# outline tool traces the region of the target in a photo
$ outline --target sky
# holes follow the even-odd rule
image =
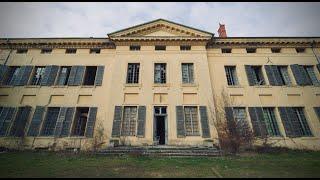
[[[218,36],[217,30],[219,27],[219,23],[225,24],[228,37],[259,37],[282,36],[288,37],[293,36],[320,36],[320,2],[283,2],[263,3],[254,2],[250,3],[238,2],[227,2],[223,3],[209,2],[119,2],[97,2],[93,3],[85,2],[11,2],[0,2],[0,38],[28,38],[51,37],[107,37],[107,34],[116,31],[132,26],[161,18],[195,28],[214,33]]]

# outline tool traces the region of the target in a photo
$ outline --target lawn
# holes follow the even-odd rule
[[[263,154],[256,154],[248,156],[208,157],[154,157],[124,156],[118,157],[114,156],[92,155],[79,154],[79,155],[48,152],[9,152],[0,154],[0,178],[9,177],[320,177],[320,152],[298,152]]]

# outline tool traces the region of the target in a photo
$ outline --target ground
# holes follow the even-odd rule
[[[296,152],[288,152],[261,154],[256,154],[248,153],[241,156],[209,157],[152,157],[130,156],[123,156],[119,157],[115,156],[93,155],[83,154],[79,155],[48,152],[6,152],[0,154],[0,178],[9,177],[320,177],[320,152]]]

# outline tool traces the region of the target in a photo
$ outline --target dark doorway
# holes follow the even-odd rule
[[[165,116],[156,116],[156,133],[157,139],[160,141],[158,142],[160,145],[164,145],[165,143]]]

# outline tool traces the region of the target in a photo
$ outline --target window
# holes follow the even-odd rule
[[[140,51],[140,47],[141,49],[140,45],[131,45],[130,47],[130,51]]]
[[[198,136],[200,135],[199,131],[198,122],[198,116],[197,107],[184,107],[185,123],[186,132],[186,136]]]
[[[136,132],[136,128],[137,114],[137,107],[135,106],[125,106],[124,109],[123,113],[123,117],[121,133],[122,136],[135,136]]]
[[[230,48],[223,48],[221,49],[222,53],[231,53],[232,51],[232,49]]]
[[[166,115],[167,114],[167,110],[166,107],[162,106],[156,106],[155,108],[154,106],[155,115]]]
[[[246,48],[247,53],[256,53],[256,48]]]
[[[288,73],[288,69],[287,66],[278,66],[278,70],[281,76],[282,81],[283,85],[290,85],[292,84]]]
[[[233,107],[233,114],[236,125],[237,130],[239,130],[241,136],[246,136],[247,130],[249,130],[249,128],[248,124],[246,111],[244,107]]]
[[[90,54],[100,54],[100,49],[98,48],[94,48],[90,49]]]
[[[301,135],[306,136],[312,136],[312,134],[309,128],[306,118],[304,114],[304,109],[301,107],[293,107],[293,110],[295,114],[298,119],[299,123],[298,122],[299,128]]]
[[[181,45],[180,48],[181,51],[187,51],[191,50],[191,46],[189,45]]]
[[[265,81],[264,80],[261,66],[251,66],[251,67],[253,71],[255,85],[265,85]]]
[[[16,66],[12,66],[8,68],[10,69],[9,70],[3,82],[4,85],[15,85],[13,84],[14,82],[18,77],[19,72],[21,68]]]
[[[281,52],[281,48],[271,48],[272,53],[280,53]]]
[[[138,63],[130,63],[128,64],[127,75],[127,82],[125,83],[139,83],[139,70],[140,64]]]
[[[69,66],[70,67],[64,66],[63,65],[60,69],[58,77],[56,84],[57,85],[67,85],[70,73],[71,67]]]
[[[33,76],[32,77],[31,85],[40,85],[41,83],[41,81],[44,75],[45,67],[42,67],[36,66],[34,72]]]
[[[26,54],[28,51],[28,49],[23,48],[21,49],[17,49],[17,52],[15,53],[20,54]]]
[[[280,134],[276,120],[276,118],[274,112],[274,108],[269,108],[270,107],[266,108],[263,108],[263,111],[264,121],[266,125],[266,129],[269,136],[280,136]]]
[[[311,81],[313,85],[320,85],[320,83],[316,76],[316,74],[315,74],[313,66],[304,66],[304,68],[307,73],[308,77]]]
[[[45,49],[41,49],[41,54],[51,54],[52,53],[52,49],[48,48],[43,48]]]
[[[94,85],[95,83],[95,79],[97,70],[97,66],[87,66],[85,72],[84,78],[83,85]]]
[[[225,66],[225,68],[227,80],[228,85],[238,85],[238,82],[236,74],[236,66]]]
[[[58,107],[48,107],[46,117],[44,123],[42,127],[41,135],[44,136],[52,136],[54,135],[54,131],[57,120],[59,114],[60,108]]]
[[[66,54],[75,54],[77,50],[78,49],[73,48],[69,48],[67,49],[66,50]]]
[[[166,46],[162,45],[156,45],[155,48],[156,51],[165,51],[166,50]]]
[[[194,83],[194,77],[193,73],[194,73],[193,67],[193,63],[182,63],[182,82],[185,83]]]
[[[76,111],[76,113],[73,126],[72,135],[73,136],[83,136],[85,135],[85,131],[88,119],[88,115],[89,109],[88,107],[78,107]]]
[[[164,63],[155,63],[154,74],[154,83],[166,83],[166,64]]]
[[[304,53],[305,52],[305,48],[295,48],[297,53]]]

